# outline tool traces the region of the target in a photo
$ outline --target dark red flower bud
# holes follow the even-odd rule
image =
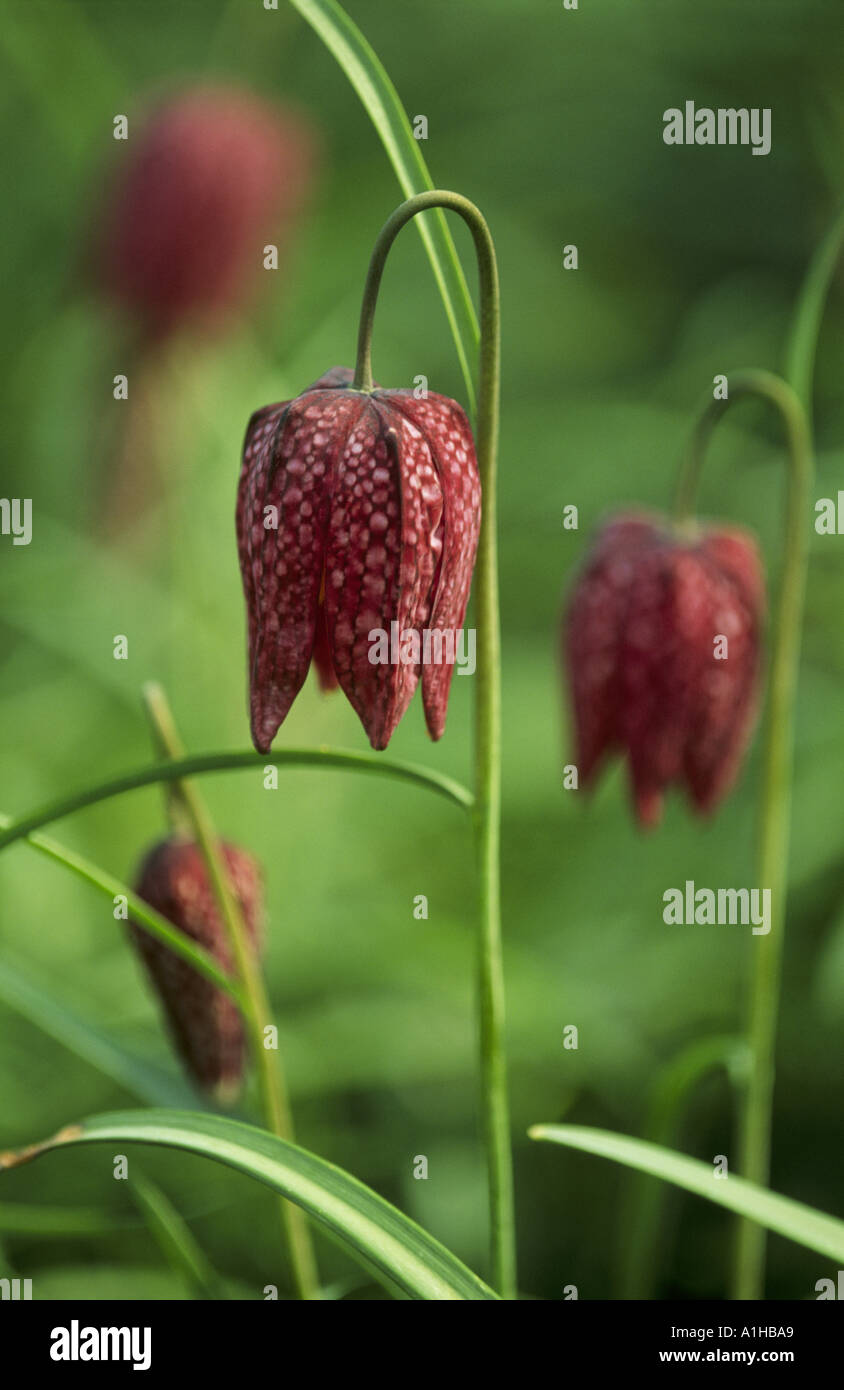
[[[210,87],[186,91],[164,102],[137,130],[133,124],[104,221],[102,277],[107,288],[139,315],[153,334],[164,334],[190,320],[210,321],[239,306],[262,272],[263,247],[268,241],[281,247],[290,224],[301,206],[312,158],[312,139],[301,120],[239,91]]]
[[[473,438],[466,415],[456,402],[434,393],[421,400],[405,390],[361,392],[351,389],[352,372],[336,367],[295,400],[266,407],[253,415],[247,430],[237,504],[237,536],[248,618],[251,722],[255,747],[266,752],[306,677],[312,657],[325,686],[338,682],[357,712],[374,748],[383,750],[404,713],[421,675],[426,724],[434,740],[443,734],[454,661],[425,660],[424,632],[447,634],[455,649],[467,606],[480,525],[480,485]],[[373,661],[373,631],[408,639],[402,660]]]
[[[143,961],[165,1013],[175,1044],[190,1074],[204,1088],[229,1098],[238,1091],[244,1070],[245,1041],[241,1017],[232,999],[141,926],[130,922],[130,936]],[[192,940],[204,948],[230,974],[233,964],[227,936],[201,852],[193,841],[173,836],[157,844],[144,859],[139,872],[136,893]],[[230,844],[222,844],[223,857],[252,942],[258,948],[262,905],[261,875],[255,858]]]
[[[737,529],[698,529],[694,536],[678,531],[662,518],[633,514],[611,519],[600,531],[571,596],[564,631],[564,645],[574,716],[579,784],[589,785],[606,754],[616,750],[628,758],[636,812],[641,825],[652,826],[660,819],[664,789],[674,783],[682,784],[699,812],[711,813],[733,782],[754,724],[759,684],[761,633],[765,603],[761,561],[753,537]]]

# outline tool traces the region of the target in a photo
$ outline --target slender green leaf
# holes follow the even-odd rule
[[[19,1014],[129,1092],[148,1103],[183,1106],[195,1100],[190,1087],[177,1076],[125,1050],[111,1038],[57,998],[51,988],[35,980],[28,971],[5,958],[0,960],[0,1001]]]
[[[533,1126],[529,1132],[531,1138],[549,1141],[607,1158],[663,1179],[730,1210],[833,1260],[844,1261],[844,1222],[736,1176],[717,1178],[711,1165],[653,1143],[602,1130],[576,1126],[546,1124]]]
[[[65,1237],[102,1236],[139,1225],[137,1218],[133,1220],[94,1208],[77,1208],[10,1202],[0,1204],[0,1233],[7,1234],[54,1237]]]
[[[195,967],[200,973],[239,1002],[239,988],[236,981],[230,978],[210,955],[181,932],[169,921],[120,881],[81,856],[65,848],[50,838],[34,834],[23,837],[29,845],[70,870],[103,893],[113,902],[116,896],[125,896],[130,917],[149,931]],[[10,826],[11,820],[0,813],[0,826]]]
[[[434,185],[398,93],[378,57],[367,40],[336,0],[290,0],[293,5],[318,34],[345,73],[361,100],[385,148],[405,197],[431,189]],[[471,412],[475,410],[475,395],[470,359],[477,356],[479,340],[478,324],[466,282],[444,214],[439,211],[414,218],[429,259],[455,342]]]
[[[0,1170],[13,1167],[51,1151],[78,1144],[134,1142],[177,1149],[208,1157],[250,1176],[301,1206],[390,1286],[414,1300],[494,1300],[497,1295],[451,1253],[389,1203],[347,1173],[315,1155],[255,1127],[221,1117],[185,1111],[151,1110],[105,1114],[68,1127],[47,1141],[16,1153],[0,1154]]]
[[[444,796],[464,809],[471,809],[474,800],[471,792],[451,778],[416,765],[385,758],[379,754],[354,752],[323,747],[287,749],[262,754],[251,750],[193,755],[180,759],[154,763],[58,800],[16,820],[0,819],[0,849],[28,836],[34,831],[80,809],[142,787],[210,772],[237,770],[270,764],[288,767],[308,766],[329,769],[342,769],[389,777],[423,786]]]
[[[159,1186],[135,1170],[130,1189],[151,1231],[170,1266],[184,1277],[189,1289],[204,1299],[219,1300],[225,1297],[220,1277],[211,1265],[183,1218]]]
[[[115,1253],[110,1260],[100,1257],[94,1262],[85,1262],[78,1257],[73,1263],[50,1263],[39,1267],[33,1286],[34,1297],[41,1302],[71,1303],[76,1306],[81,1302],[103,1303],[174,1302],[188,1300],[182,1277],[161,1266],[141,1265],[120,1258],[120,1253]]]

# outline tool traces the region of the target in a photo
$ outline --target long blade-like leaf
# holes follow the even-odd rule
[[[209,953],[195,943],[129,888],[95,864],[45,836],[30,834],[23,837],[29,845],[77,875],[114,901],[119,894],[126,899],[127,911],[135,922],[145,928],[238,1002],[239,988],[236,982],[226,974]],[[4,829],[12,824],[10,817],[0,814],[0,828]]]
[[[194,1097],[191,1088],[176,1074],[167,1072],[150,1061],[135,1056],[56,997],[51,987],[34,979],[31,973],[5,958],[0,960],[0,1001],[141,1100],[158,1105],[183,1105]]]
[[[835,1261],[844,1261],[844,1222],[736,1176],[717,1177],[711,1165],[653,1143],[602,1130],[576,1126],[546,1124],[533,1126],[529,1131],[531,1138],[549,1141],[611,1159],[663,1179],[726,1208]]]
[[[51,1151],[73,1145],[106,1142],[132,1142],[178,1149],[210,1158],[254,1178],[301,1206],[393,1287],[413,1299],[458,1301],[496,1299],[495,1293],[453,1255],[396,1208],[347,1173],[311,1153],[255,1127],[220,1117],[186,1111],[149,1110],[105,1114],[68,1127],[43,1143],[13,1154],[0,1154],[0,1169],[10,1168]]]
[[[434,185],[398,93],[378,57],[364,36],[336,0],[290,0],[293,5],[317,33],[343,70],[360,98],[383,144],[406,197],[431,189]],[[440,211],[414,218],[427,253],[443,302],[454,339],[466,388],[470,410],[474,412],[475,396],[470,360],[477,355],[479,339],[478,324],[466,282],[444,214]]]
[[[196,1240],[186,1222],[162,1190],[142,1174],[135,1172],[130,1190],[140,1208],[153,1235],[171,1267],[183,1276],[189,1289],[202,1299],[219,1300],[225,1297],[222,1281]]]
[[[52,1239],[89,1236],[98,1237],[130,1229],[137,1229],[139,1223],[137,1218],[130,1220],[121,1215],[113,1215],[108,1211],[95,1208],[76,1208],[20,1203],[0,1203],[0,1233],[30,1236],[45,1236]]]

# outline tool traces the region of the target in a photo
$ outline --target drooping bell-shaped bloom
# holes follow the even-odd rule
[[[302,205],[313,160],[313,139],[302,118],[235,89],[200,85],[167,98],[145,121],[131,117],[128,141],[116,145],[118,164],[111,182],[100,231],[100,278],[106,289],[131,310],[152,336],[159,337],[191,322],[208,326],[239,307],[262,274],[265,243],[281,248]]]
[[[695,534],[681,533],[661,517],[629,513],[612,519],[601,528],[571,595],[564,624],[563,644],[574,718],[579,785],[590,785],[606,755],[616,752],[627,757],[637,818],[646,827],[660,819],[664,790],[674,783],[683,786],[698,812],[711,813],[732,785],[753,727],[757,707],[765,597],[761,560],[752,536],[736,528],[696,528]]]
[[[266,407],[253,415],[247,430],[237,503],[237,533],[248,620],[251,727],[255,747],[266,752],[306,677],[312,658],[325,688],[338,683],[356,710],[374,748],[385,748],[421,679],[425,717],[432,739],[444,731],[449,691],[470,589],[480,525],[480,485],[473,438],[467,417],[457,402],[431,392],[418,400],[410,390],[352,390],[352,372],[336,367],[294,400]]]
[[[130,925],[130,939],[140,955],[162,1007],[175,1044],[191,1076],[199,1085],[223,1098],[232,1098],[239,1089],[245,1065],[245,1043],[242,1019],[231,997],[195,970],[193,966],[134,921]],[[228,939],[202,854],[193,841],[175,835],[158,843],[146,856],[137,875],[136,893],[188,937],[206,950],[228,974],[234,968]],[[259,948],[262,905],[261,873],[252,855],[228,843],[220,846],[234,895],[239,902],[253,947]]]

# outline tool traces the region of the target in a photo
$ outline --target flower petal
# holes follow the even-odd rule
[[[659,529],[649,517],[624,517],[611,520],[600,532],[571,596],[565,626],[565,651],[575,731],[575,758],[581,786],[589,786],[605,756],[620,744],[622,734],[620,716],[622,704],[621,679],[622,634],[626,625],[637,552],[651,550],[659,541]]]
[[[697,706],[685,756],[685,781],[694,805],[705,815],[711,812],[733,784],[751,734],[757,709],[761,668],[761,627],[764,609],[764,580],[760,558],[751,536],[737,533],[712,533],[701,546],[702,561],[710,566],[714,635],[727,637],[726,657],[712,657],[700,675]]]
[[[440,633],[443,648],[452,660],[425,662],[422,673],[423,699],[427,726],[432,739],[439,739],[444,732],[449,692],[454,670],[454,659],[467,608],[481,524],[481,489],[473,436],[467,416],[455,401],[434,393],[417,400],[411,392],[391,392],[391,403],[422,433],[428,445],[442,497],[442,525],[433,540],[438,552],[431,601],[423,622],[435,633]]]
[[[338,681],[357,712],[374,748],[386,747],[411,698],[419,677],[420,664],[413,645],[429,594],[435,566],[434,536],[441,516],[442,498],[427,443],[417,429],[391,408],[384,392],[372,394],[347,439],[335,473],[326,563],[325,609],[331,652]],[[372,660],[378,653],[372,642],[379,632],[388,646],[386,663]]]
[[[251,569],[251,591],[244,579],[254,629],[250,652],[250,702],[253,739],[258,750],[266,752],[307,675],[314,646],[317,614],[322,583],[333,459],[362,404],[358,395],[341,391],[316,390],[304,393],[289,405],[273,426],[259,414],[255,444],[248,436],[244,463],[247,495],[243,510],[252,522],[245,530],[245,577]],[[278,520],[276,531],[265,523]]]

